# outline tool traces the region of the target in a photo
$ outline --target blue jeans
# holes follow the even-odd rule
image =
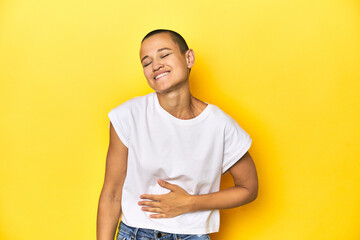
[[[117,235],[116,240],[210,240],[210,238],[208,234],[196,235],[198,234],[179,234],[164,232],[161,231],[142,228],[137,228],[129,226],[125,224],[121,221],[119,225],[119,230]]]

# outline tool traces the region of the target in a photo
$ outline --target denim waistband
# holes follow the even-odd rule
[[[127,225],[121,221],[119,225],[119,231],[121,231],[121,233],[125,233],[129,238],[134,239],[145,239],[166,240],[172,240],[187,239],[191,237],[192,236],[198,236],[198,239],[209,239],[208,234],[199,235],[183,234],[178,234],[160,231],[151,229],[141,228],[132,227]]]

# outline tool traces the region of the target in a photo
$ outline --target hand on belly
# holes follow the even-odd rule
[[[149,201],[139,201],[138,204],[143,211],[155,213],[150,215],[151,218],[171,218],[191,211],[191,207],[192,201],[193,196],[188,193],[182,188],[177,185],[161,180],[158,180],[159,185],[164,188],[170,190],[170,192],[163,194],[142,194],[139,199],[144,199]]]

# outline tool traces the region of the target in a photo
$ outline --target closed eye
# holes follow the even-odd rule
[[[169,54],[166,54],[162,56],[161,57],[161,58],[165,58],[167,56],[171,54],[172,53],[167,53]]]
[[[142,67],[146,67],[152,63],[150,62],[146,64]]]

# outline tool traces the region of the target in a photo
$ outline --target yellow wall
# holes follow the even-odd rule
[[[235,118],[253,138],[251,150],[259,175],[259,196],[254,202],[235,209],[221,211],[220,233],[212,234],[211,239],[272,240],[300,240],[304,239],[349,240],[360,239],[360,161],[360,124],[360,3],[355,0],[320,0],[190,1],[87,1],[73,0],[51,1],[29,0],[1,0],[0,5],[0,100],[1,104],[0,137],[0,240],[75,239],[95,239],[97,203],[103,180],[109,130],[108,112],[127,99],[150,92],[142,72],[138,54],[140,40],[147,32],[156,28],[168,28],[180,32],[195,51],[196,62],[192,71],[191,84],[194,95],[221,108]],[[225,175],[222,188],[232,185],[231,176]]]

